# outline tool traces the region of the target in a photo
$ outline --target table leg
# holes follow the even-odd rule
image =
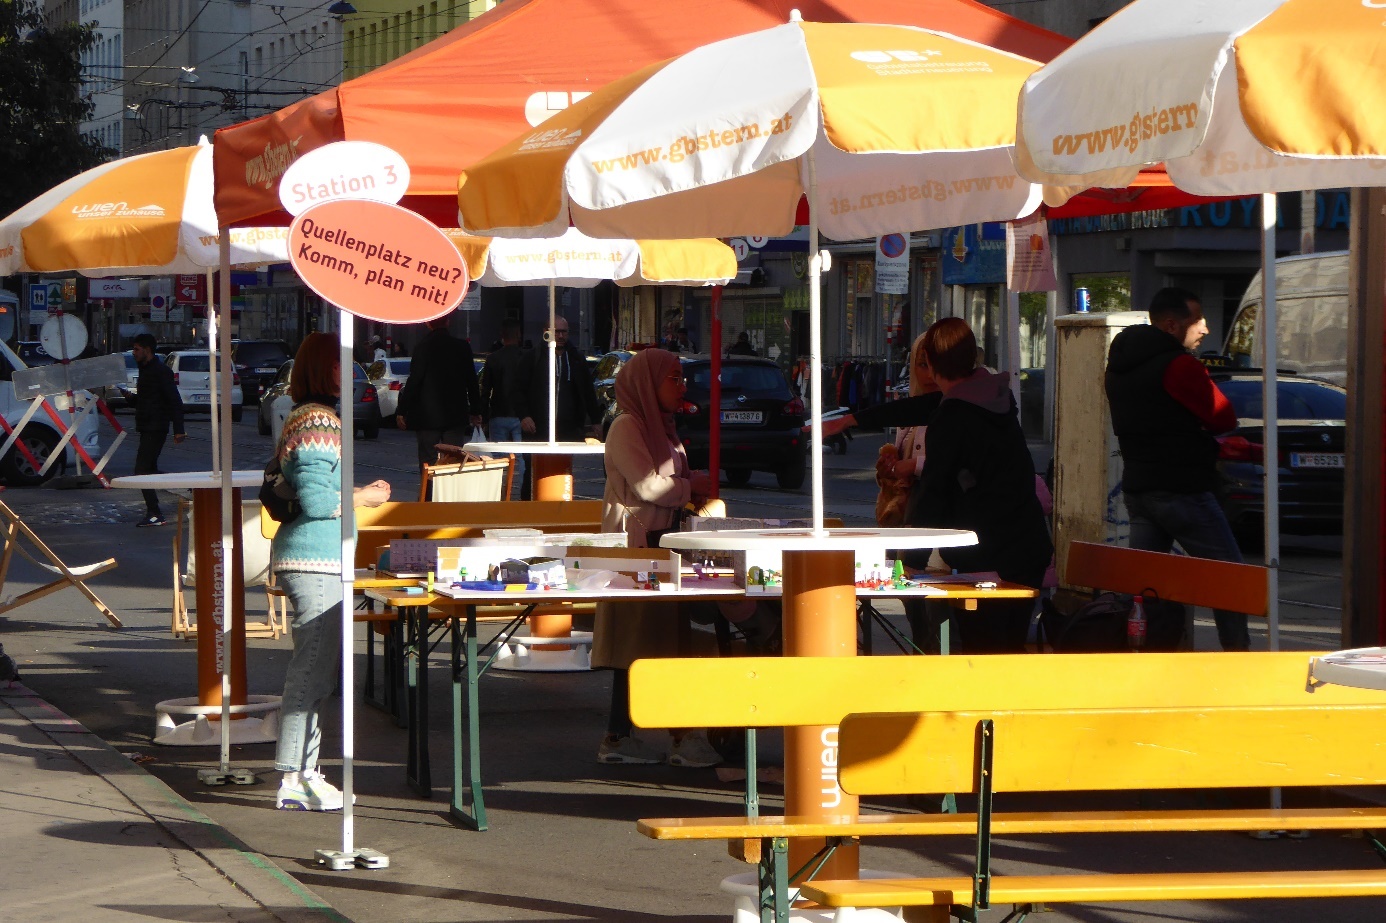
[[[786,551],[783,555],[784,656],[855,656],[857,648],[855,580],[855,554],[850,551]],[[801,816],[828,817],[858,814],[858,799],[841,791],[837,782],[837,726],[816,726],[785,729],[785,814]],[[857,845],[844,843],[819,871],[820,878],[849,879],[857,877],[859,865]],[[823,838],[796,838],[789,843],[789,870],[800,870],[827,842]]]
[[[428,741],[428,690],[427,667],[429,652],[428,625],[428,611],[426,606],[411,606],[406,609],[411,625],[411,635],[406,660],[408,675],[408,696],[410,708],[406,780],[410,787],[425,798],[432,798],[431,775]]]
[[[572,456],[536,454],[530,457],[530,469],[533,478],[532,497],[535,501],[556,501],[571,502],[573,498]],[[527,623],[531,637],[551,637],[566,638],[571,635],[572,623],[571,607],[551,607],[546,611],[533,614]],[[567,650],[566,646],[550,645],[546,646],[536,646],[534,650]]]
[[[234,537],[232,558],[226,570],[227,580],[219,589],[215,577],[220,569],[222,526],[220,488],[193,490],[194,532],[192,539],[199,577],[196,587],[198,675],[198,702],[204,706],[221,706],[221,673],[225,658],[223,629],[227,616],[231,619],[230,691],[232,705],[246,705],[246,655],[244,620],[244,581],[239,522],[232,531]],[[239,513],[241,507],[240,492],[237,488],[232,495],[232,513]]]
[[[479,729],[479,680],[476,606],[470,603],[466,608],[466,626],[459,639],[456,619],[452,625],[453,725],[454,754],[451,816],[469,829],[485,831],[488,827],[482,787]]]

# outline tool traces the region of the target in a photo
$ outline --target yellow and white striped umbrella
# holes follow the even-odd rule
[[[471,279],[481,286],[502,286],[549,285],[565,287],[589,288],[609,279],[622,286],[723,284],[736,277],[737,257],[726,243],[713,239],[665,240],[594,239],[572,229],[554,239],[519,239],[471,237],[454,228],[445,231],[466,261]]]
[[[213,206],[212,146],[204,143],[110,161],[63,182],[0,220],[0,276],[23,272],[81,271],[89,275],[197,273],[218,266],[218,226]],[[232,231],[232,265],[250,265],[287,260],[287,228],[249,228]]]
[[[1135,0],[1028,78],[1021,95],[1016,156],[1021,175],[1049,185],[1044,199],[1057,205],[1085,187],[1124,187],[1143,165],[1164,161],[1172,181],[1182,190],[1203,195],[1240,195],[1341,186],[1376,186],[1386,183],[1386,1],[1363,0]]]
[[[906,26],[796,22],[712,43],[609,84],[468,169],[460,178],[462,225],[471,234],[554,237],[571,225],[596,237],[667,238],[789,234],[805,192],[824,234],[837,240],[1027,215],[1038,203],[1037,190],[1017,177],[1011,161],[1016,93],[1036,62],[944,34]]]
[[[466,170],[458,180],[462,227],[470,233],[546,238],[573,226],[595,237],[669,238],[787,235],[797,222],[810,225],[809,356],[812,407],[811,492],[814,529],[823,530],[821,258],[817,234],[840,240],[983,221],[1008,220],[1028,214],[1039,205],[1039,188],[1019,178],[1012,163],[1017,93],[1036,62],[941,33],[905,26],[803,22],[795,11],[788,24],[712,43],[609,84]]]

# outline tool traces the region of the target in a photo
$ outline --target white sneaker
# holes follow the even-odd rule
[[[321,772],[303,772],[297,785],[281,781],[276,800],[276,808],[286,810],[332,811],[341,809],[343,805],[342,792],[325,780]]]
[[[693,768],[702,768],[715,766],[723,762],[723,757],[709,742],[704,732],[699,731],[687,734],[682,738],[675,742],[669,759],[670,765]]]
[[[597,758],[599,762],[610,764],[641,764],[645,765],[662,763],[665,759],[664,753],[633,735],[619,738],[604,737],[598,751]]]

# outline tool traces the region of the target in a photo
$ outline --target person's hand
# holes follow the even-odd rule
[[[473,427],[481,427],[484,421],[482,415],[476,414],[470,415],[470,422]]]
[[[537,432],[537,428],[533,418],[526,416],[521,421],[521,428],[523,433],[532,435]]]
[[[896,477],[902,479],[907,479],[913,477],[916,472],[916,461],[912,458],[896,459],[893,468],[893,472]]]
[[[396,425],[397,429],[402,430],[407,429],[407,423],[405,417],[402,415],[397,413],[395,416]]]
[[[185,441],[186,437],[186,433],[175,433],[173,437],[175,443],[181,443]]]
[[[704,470],[692,471],[689,476],[690,492],[691,498],[701,501],[705,499],[710,495],[712,486],[711,478],[708,472]]]
[[[389,500],[391,492],[391,488],[388,482],[379,479],[366,486],[355,488],[353,495],[353,505],[360,507],[376,507]]]

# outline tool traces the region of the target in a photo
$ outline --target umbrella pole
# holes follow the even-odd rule
[[[557,346],[555,329],[556,321],[556,309],[555,284],[551,281],[548,285],[548,354],[549,374],[548,429],[550,445],[557,442],[556,429],[557,369]]]
[[[212,444],[212,470],[214,475],[219,475],[221,468],[220,446],[221,442],[220,422],[222,409],[220,405],[221,382],[216,360],[220,321],[216,307],[216,300],[213,287],[213,272],[209,270],[207,274],[207,347],[209,362],[209,403],[210,425]],[[229,395],[229,387],[225,390]]]
[[[717,285],[712,289],[710,307],[711,313],[710,336],[712,348],[710,352],[709,419],[708,465],[710,477],[710,499],[719,497],[721,432],[720,413],[721,397],[722,329],[721,309],[723,286]]]
[[[809,230],[810,378],[811,413],[811,484],[813,529],[816,533],[825,534],[823,485],[822,384],[821,364],[822,350],[821,309],[821,291],[822,255],[819,250],[816,199],[816,173],[814,155],[811,148],[806,159]]]
[[[340,538],[342,599],[340,630],[342,635],[341,656],[342,732],[343,743],[342,826],[342,850],[317,850],[314,855],[318,863],[334,870],[388,867],[388,857],[372,849],[354,847],[354,592],[355,523],[352,496],[354,481],[354,315],[339,307],[339,373],[341,436],[341,495]]]
[[[1263,351],[1263,469],[1264,473],[1263,506],[1265,565],[1267,569],[1268,597],[1269,650],[1276,651],[1280,648],[1279,628],[1278,573],[1280,555],[1278,449],[1277,356],[1278,351],[1276,261],[1277,198],[1276,194],[1263,194],[1262,199],[1262,230],[1263,288],[1260,318]]]

